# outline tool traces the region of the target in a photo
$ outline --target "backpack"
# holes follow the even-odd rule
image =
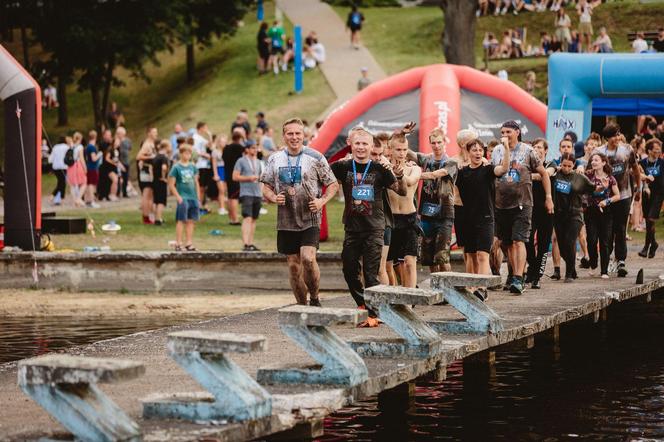
[[[75,161],[74,156],[74,151],[73,147],[70,147],[67,151],[64,157],[64,162],[67,166],[71,166],[74,165]]]
[[[355,12],[351,14],[351,22],[355,25],[360,25],[362,21],[362,17],[360,13],[359,12]]]

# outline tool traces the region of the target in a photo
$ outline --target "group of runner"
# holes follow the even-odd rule
[[[417,258],[433,272],[450,270],[450,249],[455,233],[457,246],[463,249],[466,272],[481,274],[499,273],[504,254],[507,259],[508,274],[504,289],[520,295],[529,282],[534,289],[540,288],[552,237],[556,239],[554,256],[561,256],[565,264],[565,283],[576,279],[576,243],[580,238],[584,252],[582,265],[608,279],[609,257],[614,252],[617,277],[627,276],[625,264],[627,253],[625,230],[634,188],[640,188],[643,179],[648,232],[642,256],[654,256],[657,246],[653,229],[664,198],[664,161],[660,159],[663,144],[655,138],[645,146],[649,156],[640,162],[614,123],[604,127],[605,144],[600,145],[597,134],[588,137],[585,158],[575,159],[572,142],[567,135],[560,143],[560,157],[554,161],[547,161],[548,145],[544,139],[536,139],[530,144],[523,141],[520,125],[514,121],[505,121],[500,130],[500,142],[485,145],[472,130],[461,130],[457,135],[458,154],[450,157],[445,149],[450,140],[440,128],[429,133],[430,154],[415,152],[409,148],[408,137],[416,125],[412,122],[394,133],[373,135],[362,127],[353,128],[348,135],[349,156],[329,165],[321,153],[303,145],[304,125],[295,117],[282,125],[286,149],[270,157],[261,178],[266,199],[278,205],[277,238],[278,251],[287,255],[291,285],[298,303],[319,306],[319,272],[316,262],[322,207],[337,193],[340,184],[344,197],[343,219],[345,234],[342,251],[343,273],[352,297],[360,308],[365,308],[364,289],[381,283],[417,287]],[[487,288],[479,287],[473,293],[483,301],[487,299]],[[368,327],[378,325],[375,313],[369,309]]]

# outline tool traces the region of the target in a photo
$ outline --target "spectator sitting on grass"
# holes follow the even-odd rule
[[[600,34],[593,44],[593,52],[606,53],[613,53],[612,43],[611,39],[607,32],[605,27],[601,27],[599,31]]]
[[[196,250],[192,243],[195,223],[199,218],[199,209],[198,196],[199,192],[198,173],[196,168],[191,162],[193,147],[189,144],[182,144],[179,149],[179,161],[173,165],[169,173],[169,188],[171,192],[175,197],[177,201],[176,214],[176,241],[175,250],[180,251],[184,250],[189,251],[194,251]],[[185,234],[186,242],[183,248],[183,234]]]

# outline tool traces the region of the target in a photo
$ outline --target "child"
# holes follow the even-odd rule
[[[153,173],[154,177],[153,186],[153,201],[156,208],[155,215],[155,225],[159,226],[163,224],[163,211],[167,201],[168,172],[169,164],[168,156],[171,148],[170,141],[166,140],[162,140],[158,147],[158,154],[153,160]]]
[[[237,161],[234,167],[232,176],[233,180],[239,183],[240,187],[239,199],[241,204],[243,221],[242,224],[242,237],[244,244],[243,251],[261,251],[254,244],[254,235],[256,227],[256,221],[259,217],[262,200],[262,186],[259,181],[262,171],[262,163],[257,158],[257,146],[254,142],[253,144],[247,144],[244,148],[244,156]]]
[[[191,144],[182,144],[179,148],[179,160],[170,170],[168,183],[171,193],[175,196],[177,201],[176,216],[176,242],[175,251],[182,251],[182,239],[183,231],[186,225],[186,244],[183,248],[187,251],[197,251],[192,244],[192,240],[195,223],[199,218],[199,204],[198,200],[199,190],[198,173],[196,168],[191,162],[193,148]]]

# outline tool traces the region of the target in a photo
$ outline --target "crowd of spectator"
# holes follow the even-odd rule
[[[270,27],[267,22],[261,22],[257,36],[257,50],[258,54],[257,67],[260,74],[265,74],[271,70],[275,75],[289,70],[294,60],[295,56],[294,42],[292,37],[286,35],[284,28],[280,21],[275,20]],[[315,31],[310,31],[304,40],[304,44],[302,50],[302,62],[305,69],[314,69],[318,65],[324,62],[326,58],[326,51],[324,46],[319,40]]]

